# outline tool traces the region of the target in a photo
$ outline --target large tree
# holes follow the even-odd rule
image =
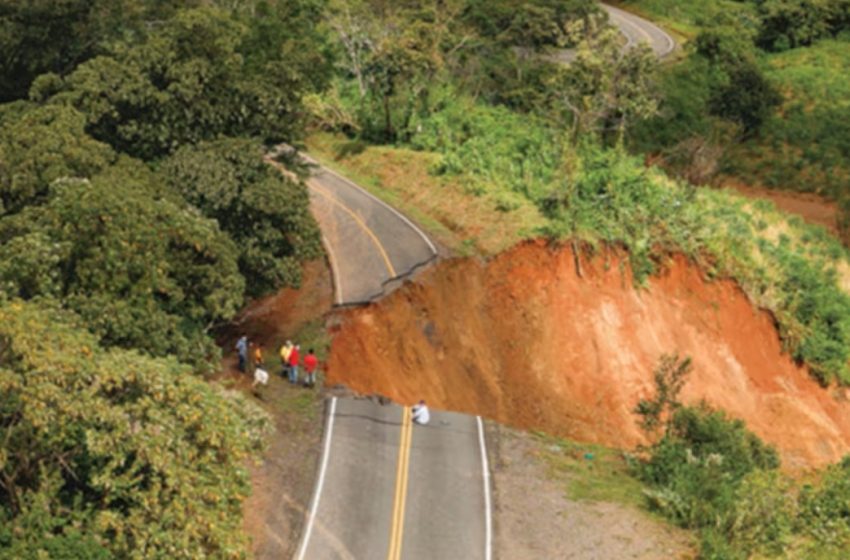
[[[223,134],[256,136],[271,142],[298,137],[300,129],[301,96],[312,87],[288,58],[311,55],[309,49],[284,52],[270,60],[246,57],[242,50],[243,43],[249,35],[249,28],[228,12],[208,8],[182,11],[154,31],[142,44],[116,47],[110,56],[99,56],[84,63],[65,79],[63,89],[54,99],[74,105],[88,117],[88,133],[122,151],[149,161],[169,154],[182,145],[216,137]]]
[[[259,296],[283,286],[299,286],[302,261],[321,256],[321,244],[318,226],[309,211],[309,199],[305,185],[284,176],[262,160],[264,147],[256,141],[244,139],[223,139],[181,148],[161,166],[163,181],[208,217],[216,220],[220,226],[236,242],[240,272],[245,277],[249,296]]]
[[[91,330],[103,338],[104,343],[142,350],[160,356],[171,354],[199,366],[212,363],[218,352],[206,334],[211,327],[230,318],[243,302],[244,281],[238,273],[236,247],[214,222],[187,208],[181,200],[170,200],[159,193],[148,170],[142,164],[126,161],[89,179],[71,179],[52,184],[52,194],[45,204],[30,207],[0,221],[0,292],[10,297],[60,297],[65,306],[78,312]]]
[[[101,349],[96,338],[85,331],[76,318],[49,302],[29,303],[14,300],[0,304],[0,424],[3,428],[3,444],[0,448],[0,558],[88,558],[166,558],[179,559],[244,557],[247,542],[241,530],[241,503],[248,492],[248,478],[243,466],[247,457],[259,447],[268,424],[262,413],[237,393],[227,393],[192,375],[190,369],[171,359],[152,359],[130,351]]]

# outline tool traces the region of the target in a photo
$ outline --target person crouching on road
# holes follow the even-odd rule
[[[279,353],[282,365],[282,370],[281,375],[289,378],[289,358],[292,351],[294,347],[291,341],[287,340],[285,344],[281,346]]]
[[[430,420],[430,414],[427,406],[424,400],[420,400],[418,404],[412,407],[412,418],[413,422],[422,425],[427,425]]]
[[[304,361],[305,378],[304,385],[307,387],[314,387],[316,380],[316,375],[318,364],[318,360],[313,349],[309,349],[308,354],[305,356]]]
[[[298,380],[298,366],[300,357],[299,354],[300,346],[296,345],[292,350],[289,356],[289,379],[290,383],[297,384]]]

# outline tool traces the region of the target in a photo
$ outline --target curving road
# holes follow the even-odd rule
[[[619,28],[620,32],[626,37],[625,49],[629,49],[641,43],[647,43],[652,49],[658,58],[663,58],[672,53],[676,45],[674,39],[665,31],[651,22],[627,11],[605,4],[601,4],[602,8],[606,11],[612,24]]]
[[[314,160],[302,155],[306,161],[315,165],[313,174],[307,182],[310,190],[312,211],[320,225],[333,270],[336,301],[338,305],[365,303],[386,293],[396,281],[406,276],[417,268],[430,262],[437,256],[437,250],[433,242],[410,220],[354,183],[329,169],[318,166]]]

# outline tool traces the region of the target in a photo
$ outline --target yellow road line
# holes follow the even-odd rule
[[[337,206],[350,215],[355,221],[371,238],[381,255],[383,259],[391,278],[397,276],[396,272],[390,260],[386,251],[377,236],[360,217],[352,210],[323,188],[314,183],[316,182],[310,181],[308,183],[310,187],[333,204]]]
[[[403,532],[405,508],[407,489],[412,432],[411,411],[409,407],[404,407],[402,414],[402,423],[398,459],[393,514],[388,553],[388,560],[400,560],[403,538]]]

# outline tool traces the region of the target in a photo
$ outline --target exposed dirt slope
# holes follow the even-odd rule
[[[468,258],[443,262],[376,305],[347,311],[336,330],[328,368],[328,383],[344,383],[358,392],[383,394],[406,404],[423,397],[435,407],[477,413],[521,428],[539,428],[575,439],[631,448],[642,439],[632,411],[638,399],[652,393],[652,371],[663,353],[677,352],[693,357],[695,368],[682,395],[687,403],[703,399],[746,421],[751,429],[781,450],[786,467],[794,469],[834,462],[850,450],[850,406],[844,394],[835,395],[820,387],[783,352],[770,314],[754,308],[732,281],[704,281],[698,269],[681,258],[672,259],[662,274],[650,280],[647,289],[635,289],[625,260],[614,252],[582,263],[583,278],[578,275],[572,251],[533,242],[516,247],[485,264]]]

